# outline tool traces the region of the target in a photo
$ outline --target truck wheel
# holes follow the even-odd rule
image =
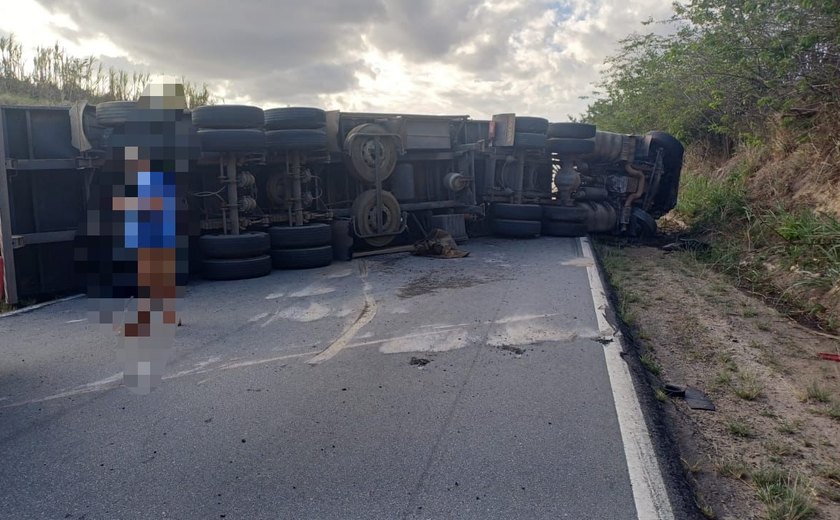
[[[272,249],[270,253],[272,266],[277,269],[301,269],[323,267],[331,264],[333,257],[332,245],[325,245],[317,247],[292,249]]]
[[[521,220],[539,220],[542,216],[543,209],[538,205],[534,204],[518,204],[496,203],[493,207],[495,217],[500,219]]]
[[[272,264],[270,255],[262,255],[253,258],[237,259],[206,259],[202,261],[203,275],[205,278],[213,280],[232,280],[252,278],[268,275],[271,271]]]
[[[325,150],[327,146],[327,138],[324,130],[316,129],[284,129],[282,130],[272,130],[265,133],[267,148],[286,150]]]
[[[560,237],[576,237],[585,236],[587,233],[587,226],[583,223],[552,221],[545,221],[542,225],[542,232],[544,235]]]
[[[129,116],[136,108],[136,103],[133,101],[112,101],[100,103],[96,106],[96,121],[98,125],[106,127],[116,127],[125,124]]]
[[[575,223],[581,223],[585,221],[587,217],[587,212],[584,208],[577,206],[565,207],[567,206],[556,206],[546,205],[542,207],[543,219],[547,221],[559,221]]]
[[[641,238],[647,238],[655,236],[657,232],[657,225],[652,216],[640,208],[634,207],[631,212],[630,223],[628,230],[631,236]]]
[[[650,209],[652,213],[658,216],[670,211],[676,205],[683,160],[684,147],[676,138],[664,132],[655,131],[647,133],[645,138],[650,140],[649,147],[649,157],[651,161],[655,159],[657,151],[660,147],[663,151],[663,159],[664,175],[660,181],[657,193],[653,194],[653,203]]]
[[[594,140],[563,138],[551,138],[546,140],[546,150],[551,153],[560,154],[581,155],[594,152],[595,144]]]
[[[213,129],[231,129],[262,128],[264,124],[264,117],[263,110],[258,107],[242,105],[204,105],[196,108],[192,110],[192,122],[195,127]]]
[[[305,248],[319,246],[323,246],[331,243],[332,239],[332,230],[330,224],[318,223],[312,223],[302,226],[278,226],[270,227],[268,231],[270,237],[271,249]]]
[[[374,247],[382,247],[390,243],[401,228],[401,211],[398,201],[390,192],[382,191],[382,232],[385,236],[364,237],[364,240]],[[359,195],[354,202],[351,211],[353,217],[355,229],[357,229],[360,235],[368,235],[376,233],[376,190],[368,190]]]
[[[515,132],[540,134],[545,135],[549,125],[548,120],[543,118],[522,116],[522,117],[515,117]]]
[[[356,126],[348,134],[345,140],[344,147],[345,153],[349,155],[348,162],[349,169],[359,180],[369,183],[374,183],[376,179],[375,170],[378,166],[380,178],[383,181],[389,177],[396,167],[397,153],[397,148],[393,138],[387,135],[387,131],[380,125],[369,123]],[[382,135],[377,146],[375,135]]]
[[[514,147],[522,149],[541,149],[546,147],[546,138],[545,134],[535,133],[526,133],[516,132],[514,139]]]
[[[199,238],[200,249],[205,258],[212,259],[233,259],[250,258],[268,253],[271,246],[271,242],[268,234],[263,232],[247,232],[239,235],[204,235]]]
[[[320,129],[324,127],[326,123],[326,114],[324,110],[316,108],[302,107],[284,107],[265,110],[264,115],[264,123],[267,130],[309,129]]]
[[[541,229],[541,225],[540,221],[513,220],[505,219],[496,219],[494,222],[494,229],[496,234],[509,237],[526,238],[530,238],[539,236]]]
[[[197,132],[202,148],[202,152],[256,152],[265,149],[265,136],[263,131],[258,129],[202,129]]]
[[[548,126],[547,136],[551,138],[562,138],[585,139],[595,138],[596,133],[596,126],[594,125],[583,123],[566,122],[562,123],[553,123]]]

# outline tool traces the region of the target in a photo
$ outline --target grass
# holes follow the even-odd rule
[[[750,427],[745,423],[737,420],[734,420],[727,423],[727,431],[732,435],[737,437],[746,438],[750,438],[754,436],[754,433]]]
[[[737,381],[733,389],[736,395],[742,399],[752,401],[756,399],[762,395],[764,389],[764,385],[759,379],[757,374],[753,372],[740,372],[737,377]]]
[[[795,420],[791,421],[783,420],[777,429],[778,432],[788,435],[792,435],[796,434],[800,432],[802,428],[802,422],[799,420]]]
[[[806,386],[804,395],[802,400],[806,401],[824,403],[830,403],[832,399],[829,391],[823,387],[818,382],[814,381]]]
[[[700,235],[711,244],[709,250],[695,255],[698,260],[733,276],[740,286],[772,298],[791,316],[818,320],[831,331],[840,324],[840,317],[830,315],[823,306],[809,298],[813,289],[825,293],[840,282],[840,220],[831,215],[817,212],[811,207],[788,208],[765,201],[750,201],[745,181],[756,166],[747,159],[722,180],[689,172],[684,173],[680,188],[680,196],[676,212],[690,227],[692,232]],[[777,273],[766,269],[770,263],[794,275],[786,277],[783,286]],[[748,308],[739,313],[746,318],[758,317],[756,311]]]
[[[731,457],[727,457],[725,458],[720,458],[714,462],[714,467],[716,472],[721,475],[732,479],[741,480],[749,477],[750,474],[749,467],[743,459]]]
[[[768,441],[764,443],[764,447],[767,451],[773,455],[781,457],[787,456],[797,453],[794,447],[788,444],[781,442],[772,441]]]
[[[817,413],[824,415],[836,421],[840,421],[840,404],[833,403],[828,407],[823,409],[817,410]]]
[[[650,351],[645,351],[640,357],[640,361],[645,368],[654,375],[659,376],[662,371],[661,366],[657,362],[653,355]]]
[[[813,516],[815,510],[810,498],[813,492],[809,480],[802,476],[782,469],[778,467],[766,467],[752,472],[751,480],[757,491],[757,497],[767,508],[766,519],[771,520],[804,520]]]

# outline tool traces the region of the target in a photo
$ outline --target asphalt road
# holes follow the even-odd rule
[[[121,386],[114,333],[88,320],[86,300],[76,299],[0,320],[0,518],[156,518],[526,518],[637,519],[638,490],[648,484],[634,481],[628,466],[627,431],[621,430],[595,308],[587,266],[579,240],[545,238],[531,241],[484,239],[463,246],[472,253],[465,259],[445,260],[396,255],[337,263],[321,270],[278,272],[256,280],[191,284],[182,303],[173,354],[163,385],[148,396],[133,395]]]

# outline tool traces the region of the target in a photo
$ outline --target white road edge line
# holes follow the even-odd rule
[[[4,318],[27,313],[49,306],[60,303],[73,300],[84,297],[84,294],[78,294],[58,299],[52,300],[10,311],[4,313],[0,313],[0,318]]]
[[[674,520],[674,514],[637,396],[628,365],[622,358],[623,342],[622,335],[611,326],[607,319],[608,300],[600,276],[589,239],[581,236],[580,243],[584,257],[592,261],[586,268],[596,314],[599,331],[603,337],[612,337],[614,340],[604,345],[604,353],[627,464],[629,476],[638,517],[642,520]]]

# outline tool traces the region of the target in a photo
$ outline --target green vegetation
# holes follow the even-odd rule
[[[739,421],[735,420],[728,423],[727,425],[727,429],[729,433],[737,437],[747,438],[755,436],[752,430],[746,423]]]
[[[607,60],[608,67],[582,120],[608,130],[641,134],[653,129],[669,131],[687,145],[686,166],[681,182],[677,216],[688,225],[690,233],[709,243],[711,248],[697,253],[698,259],[732,275],[740,286],[771,298],[790,315],[820,322],[828,330],[840,327],[836,298],[832,297],[840,283],[840,213],[816,212],[812,200],[794,200],[795,186],[807,181],[818,187],[836,182],[840,165],[840,150],[836,137],[840,131],[836,107],[840,99],[840,13],[835,0],[688,0],[675,3],[675,14],[668,20],[650,23],[668,27],[648,34],[635,34],[622,41],[620,51]],[[775,170],[766,167],[779,162]]]
[[[814,381],[806,386],[805,393],[803,399],[804,401],[808,401],[822,403],[829,403],[832,401],[830,392],[819,384],[818,382]]]
[[[584,117],[588,121],[617,131],[642,132],[652,129],[666,130],[684,141],[753,142],[762,137],[762,128],[768,117],[783,111],[801,111],[805,103],[837,95],[840,90],[836,57],[840,51],[840,15],[834,0],[690,0],[676,3],[674,17],[663,22],[673,31],[664,36],[653,33],[632,35],[621,42],[621,51],[608,60],[609,68]]]
[[[810,484],[806,478],[776,467],[769,467],[752,472],[751,479],[757,490],[757,495],[760,501],[764,503],[767,508],[767,519],[772,520],[804,520],[814,515],[815,511],[809,497],[812,493]]]
[[[0,104],[63,104],[86,99],[93,103],[108,101],[137,99],[150,79],[149,73],[128,72],[110,67],[106,70],[96,58],[91,56],[83,58],[71,56],[57,44],[52,47],[39,47],[34,50],[34,56],[28,65],[24,57],[24,48],[15,39],[13,34],[7,37],[0,37]],[[207,104],[214,102],[206,84],[196,85],[182,79],[189,107]]]

